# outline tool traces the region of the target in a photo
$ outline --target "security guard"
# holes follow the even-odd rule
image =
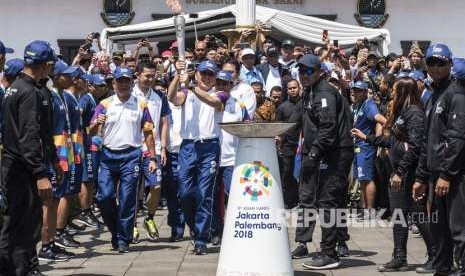
[[[96,135],[99,128],[101,128],[103,144],[98,180],[98,194],[97,198],[100,202],[104,221],[112,235],[111,243],[114,249],[118,249],[121,254],[129,252],[129,245],[133,237],[133,228],[135,221],[135,216],[137,193],[137,184],[141,167],[142,149],[142,131],[145,137],[145,142],[150,153],[149,172],[154,173],[157,167],[155,160],[155,153],[153,131],[153,123],[146,102],[132,95],[133,79],[132,71],[125,67],[115,68],[113,84],[115,88],[116,94],[100,102],[96,109],[89,128],[89,135]],[[118,197],[117,196],[117,187],[119,180]]]
[[[310,209],[317,208],[323,211],[323,218],[326,223],[330,222],[331,211],[335,212],[335,208],[345,208],[345,195],[347,191],[347,181],[353,156],[353,141],[350,133],[352,122],[349,104],[337,90],[321,77],[322,73],[319,57],[308,53],[299,59],[299,71],[301,83],[305,90],[302,98],[289,121],[297,123],[297,128],[302,128],[304,138],[302,171],[300,193],[300,207],[304,211],[303,216]],[[339,239],[339,233],[335,224],[322,227],[322,239],[320,245],[322,254],[310,261],[303,264],[304,267],[311,269],[325,269],[336,268],[341,264],[336,249],[336,245]],[[293,254],[302,257],[309,254],[305,244],[312,240],[314,223],[296,228],[296,240],[300,244]]]
[[[453,265],[453,258],[454,254],[458,264],[458,271],[453,275],[465,275],[465,242],[463,238],[465,234],[465,216],[463,211],[465,207],[465,113],[465,88],[463,84],[464,72],[463,61],[458,60],[454,67],[459,81],[452,83],[450,73],[452,65],[452,54],[449,48],[443,44],[434,44],[428,48],[426,55],[427,74],[433,79],[433,93],[426,106],[426,143],[419,160],[416,175],[416,182],[413,188],[413,196],[418,199],[424,196],[426,192],[426,186],[430,184],[431,213],[437,213],[437,221],[431,222],[431,232],[438,249],[433,260],[433,267],[436,271],[436,275],[450,275]]]
[[[3,218],[3,223],[0,234],[0,275],[28,275],[28,273],[39,273],[36,266],[37,262],[32,263],[36,258],[35,248],[39,240],[42,217],[41,199],[46,200],[52,198],[52,186],[48,177],[48,165],[57,163],[57,158],[51,135],[52,120],[51,107],[51,95],[43,80],[47,78],[53,67],[55,60],[55,55],[48,42],[41,41],[34,41],[26,46],[24,53],[25,68],[23,74],[17,79],[6,93],[2,113],[2,118],[4,149],[2,153],[2,186],[6,189],[9,207]]]

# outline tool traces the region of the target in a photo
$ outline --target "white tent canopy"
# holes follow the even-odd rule
[[[349,46],[355,44],[356,40],[365,37],[372,41],[377,41],[380,50],[382,54],[387,55],[390,42],[390,32],[386,29],[373,29],[339,23],[309,16],[267,8],[262,6],[256,6],[256,19],[261,22],[271,25],[272,29],[280,32],[292,38],[317,44],[321,44],[322,31],[327,29],[332,40],[339,40],[339,46]],[[157,41],[166,41],[175,39],[174,18],[169,18],[145,23],[113,28],[105,28],[102,32],[101,39],[102,44],[109,52],[114,43],[121,44],[128,44],[133,43],[142,38],[152,38]],[[237,14],[236,6],[232,5],[221,9],[210,10],[197,13],[198,17],[195,19],[198,36],[218,32],[225,29],[234,27],[235,23],[234,15]],[[194,19],[189,17],[189,15],[184,15],[186,22],[186,38],[190,38],[195,37],[194,30]]]

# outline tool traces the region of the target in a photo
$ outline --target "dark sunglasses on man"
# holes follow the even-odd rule
[[[449,62],[449,61],[436,57],[432,57],[426,60],[426,65],[430,67],[442,67],[446,66]]]

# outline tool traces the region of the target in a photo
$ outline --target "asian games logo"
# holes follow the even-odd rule
[[[244,186],[243,195],[246,196],[250,196],[251,201],[258,201],[259,197],[265,195],[269,195],[272,182],[268,167],[264,166],[260,161],[255,161],[250,164],[244,164],[241,169],[240,176],[240,184]]]

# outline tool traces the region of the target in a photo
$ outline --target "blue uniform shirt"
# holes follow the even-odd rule
[[[56,91],[52,91],[52,103],[53,131],[52,135],[57,152],[60,168],[65,172],[70,171],[74,166],[74,155],[73,146],[71,138],[72,134],[71,132],[70,115],[68,112],[68,107],[63,94],[66,92],[60,93]]]
[[[82,124],[81,113],[78,100],[72,93],[65,91],[63,94],[64,97],[68,106],[68,110],[70,118],[71,129],[72,139],[74,147],[75,163],[80,165],[84,154],[83,150],[84,146],[83,139],[83,129]]]
[[[365,135],[370,135],[374,133],[376,124],[375,116],[380,113],[375,103],[372,99],[368,99],[362,103],[355,106],[353,111],[354,119],[354,127],[362,131]],[[355,145],[361,147],[369,146],[368,143],[360,139],[356,139]]]

